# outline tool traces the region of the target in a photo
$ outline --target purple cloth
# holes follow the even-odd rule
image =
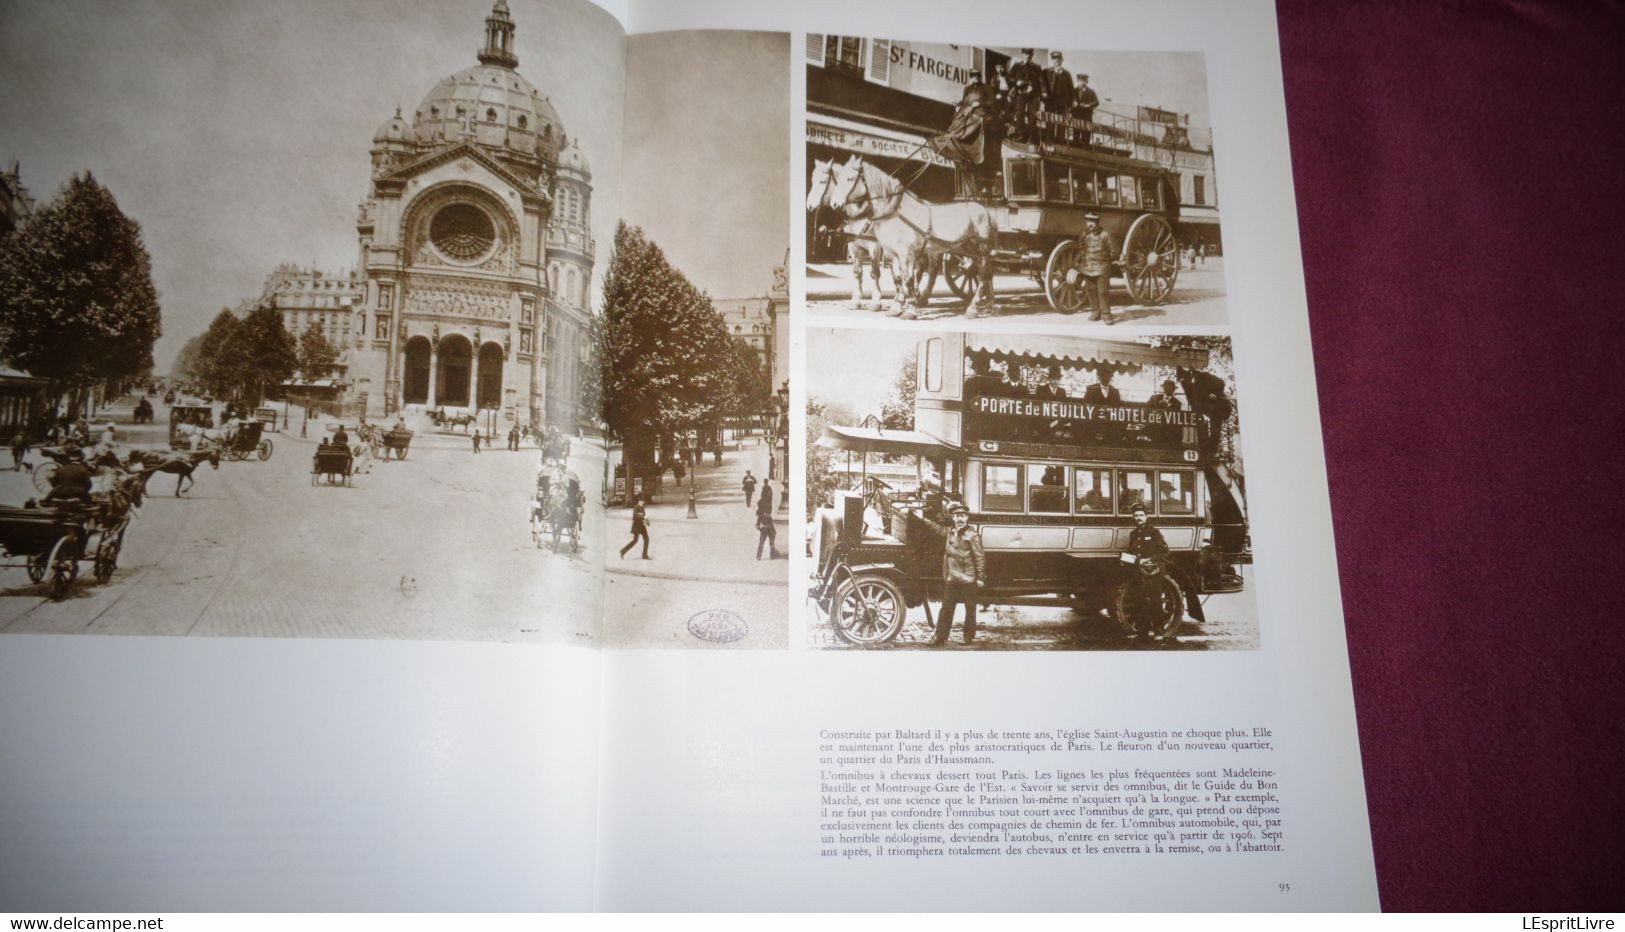
[[[1352,669],[1382,902],[1390,910],[1616,910],[1625,904],[1625,697],[1625,600],[1620,593],[1625,535],[1625,376],[1625,4],[1278,1],[1278,9],[1301,234]]]

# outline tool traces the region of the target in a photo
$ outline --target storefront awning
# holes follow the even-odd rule
[[[1111,341],[1076,337],[1003,334],[966,334],[967,353],[982,353],[1004,361],[1014,360],[1025,365],[1059,365],[1065,368],[1098,369],[1101,365],[1132,372],[1147,367],[1204,369],[1208,363],[1208,352],[1202,349],[1177,349],[1154,347],[1139,343]]]
[[[956,452],[956,448],[918,431],[908,430],[896,430],[874,427],[849,427],[826,425],[824,435],[816,442],[821,447],[862,453],[877,452],[898,455],[911,455],[927,457],[937,457]]]

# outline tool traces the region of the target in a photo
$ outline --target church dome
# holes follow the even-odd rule
[[[567,149],[560,154],[558,162],[560,171],[571,171],[582,176],[585,180],[590,180],[592,176],[590,164],[578,145],[576,140],[571,140]]]
[[[480,64],[447,77],[435,85],[423,99],[415,115],[414,130],[418,142],[462,139],[466,136],[483,145],[508,148],[528,156],[549,155],[555,150],[564,133],[557,114],[550,101],[514,70],[497,65]]]

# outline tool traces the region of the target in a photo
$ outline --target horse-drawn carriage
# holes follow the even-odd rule
[[[536,496],[530,503],[530,514],[533,542],[538,549],[549,537],[554,553],[560,549],[561,538],[567,538],[571,554],[579,551],[583,512],[585,507],[585,494],[576,473],[567,473],[559,482],[544,473],[538,477]]]
[[[183,401],[172,404],[170,408],[169,441],[172,450],[192,449],[194,436],[200,432],[214,430],[215,424],[214,405],[201,402]]]
[[[381,436],[381,444],[374,454],[377,458],[387,458],[392,455],[399,460],[405,460],[413,435],[413,431],[399,428],[383,432]]]
[[[1155,306],[1171,295],[1180,269],[1180,253],[1173,229],[1179,215],[1177,176],[1159,164],[1101,150],[1005,141],[1000,147],[998,170],[967,180],[962,165],[960,190],[970,192],[988,184],[981,194],[964,193],[949,204],[930,203],[909,192],[904,182],[857,155],[843,163],[815,160],[807,205],[810,212],[825,208],[839,212],[845,233],[890,261],[904,318],[926,306],[939,273],[955,295],[968,302],[967,316],[974,317],[983,302],[991,303],[993,273],[1023,273],[1037,281],[1052,309],[1071,314],[1087,304],[1081,269],[1084,256],[1080,238],[1087,214],[1094,213],[1120,249],[1113,268],[1135,303]],[[861,272],[854,257],[854,270],[861,291]]]
[[[26,568],[29,580],[37,584],[48,580],[51,599],[61,600],[78,575],[80,562],[91,561],[94,579],[103,584],[112,578],[130,519],[131,508],[140,503],[144,474],[135,474],[89,502],[49,502],[37,507],[0,507],[0,552],[21,562],[0,565]]]
[[[431,421],[437,427],[443,429],[458,429],[466,433],[468,426],[476,422],[477,416],[472,413],[449,414],[438,408],[427,413]]]
[[[348,446],[341,442],[324,442],[319,444],[313,458],[311,477],[311,484],[316,485],[320,479],[331,485],[341,484],[350,487],[354,466],[354,456]]]
[[[240,461],[247,459],[251,455],[257,455],[259,460],[266,461],[271,457],[273,448],[271,440],[263,437],[264,422],[257,420],[239,422],[235,430],[221,441],[222,452],[229,460]]]

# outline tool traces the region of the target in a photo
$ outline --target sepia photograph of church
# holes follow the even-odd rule
[[[474,65],[437,81],[411,113],[396,112],[379,126],[371,145],[372,178],[356,220],[361,284],[355,314],[349,388],[369,416],[385,417],[411,405],[453,414],[496,410],[502,423],[545,424],[573,432],[582,417],[574,388],[587,361],[586,327],[595,245],[590,229],[592,178],[590,163],[549,99],[521,75],[514,47],[515,24],[505,0],[498,0],[485,21],[485,41]]]

